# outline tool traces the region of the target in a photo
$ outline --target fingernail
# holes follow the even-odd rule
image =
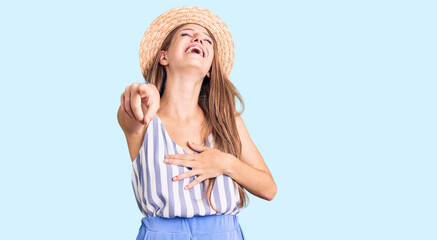
[[[184,189],[187,190],[188,188],[188,186],[185,186]]]

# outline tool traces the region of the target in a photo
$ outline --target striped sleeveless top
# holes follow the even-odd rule
[[[136,159],[132,163],[133,168],[132,173],[132,185],[137,204],[142,214],[146,217],[153,217],[157,216],[165,218],[202,216],[209,215],[219,215],[223,214],[234,215],[238,214],[241,209],[237,206],[240,202],[238,189],[234,184],[232,179],[224,174],[217,177],[212,191],[211,201],[213,205],[219,211],[217,212],[209,205],[206,193],[206,183],[203,181],[188,190],[182,188],[194,180],[195,176],[174,182],[171,178],[192,169],[187,167],[170,164],[163,163],[165,156],[172,154],[188,154],[185,150],[174,142],[170,137],[159,117],[155,115],[148,127],[144,137],[142,145]],[[211,133],[203,145],[209,147],[213,147],[213,138]],[[205,198],[201,198],[205,192]],[[200,152],[196,152],[192,154],[197,154]]]

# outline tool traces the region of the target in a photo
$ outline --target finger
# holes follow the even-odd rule
[[[196,166],[196,163],[193,161],[188,160],[174,159],[165,159],[163,162],[167,164],[171,164],[181,166],[192,168],[192,167]]]
[[[156,114],[159,108],[160,100],[159,93],[155,92],[152,85],[147,84],[143,84],[139,86],[138,91],[145,104],[147,108],[144,119],[145,122],[150,122]]]
[[[120,106],[121,106],[123,112],[130,117],[128,113],[125,108],[124,103],[125,100],[124,93],[121,95],[121,102]]]
[[[131,107],[136,119],[141,122],[143,122],[144,114],[141,107],[141,98],[139,93],[138,92],[138,88],[132,88],[131,93]]]
[[[177,159],[188,160],[192,160],[196,159],[197,156],[195,156],[192,154],[176,154],[174,155],[168,155],[164,158],[167,159]]]
[[[148,99],[149,99],[146,87],[146,84],[142,83],[138,85],[138,87],[137,92],[140,99],[141,106],[140,104],[140,106],[142,110],[142,118],[143,116],[142,123],[145,124],[149,125],[147,124],[150,122],[148,118],[147,117],[147,113],[149,110],[149,106]]]
[[[208,147],[195,143],[191,141],[189,141],[188,144],[189,147],[194,150],[200,152],[204,151],[208,149]]]
[[[206,179],[202,176],[200,176],[198,177],[183,188],[186,190],[188,190],[198,184],[204,180]]]
[[[148,124],[156,113],[156,111],[153,115],[151,111],[152,111],[151,106],[153,105],[152,101],[153,101],[151,97],[149,96],[145,96],[147,97],[141,98],[143,111],[144,111],[144,117],[143,121]]]
[[[138,87],[138,93],[140,94],[141,98],[143,98],[147,96],[148,94],[149,96],[150,91],[148,90],[150,90],[147,85],[148,84],[141,83]]]
[[[197,170],[191,170],[186,172],[185,172],[177,176],[175,176],[171,179],[174,181],[177,181],[182,180],[186,178],[189,178],[195,176],[199,174]]]
[[[124,95],[124,104],[123,102],[126,111],[129,116],[133,119],[135,119],[131,109],[130,106],[130,92],[128,88],[127,87]]]
[[[150,122],[156,114],[159,108],[159,101],[160,100],[156,101],[150,97],[147,102],[148,102],[147,109],[145,116],[145,120],[148,122]]]

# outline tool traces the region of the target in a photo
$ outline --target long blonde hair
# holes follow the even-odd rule
[[[218,149],[233,155],[238,159],[241,159],[242,146],[235,122],[236,108],[235,96],[240,101],[242,110],[236,113],[240,115],[244,112],[244,103],[240,94],[236,88],[222,72],[218,58],[214,55],[210,73],[210,77],[205,76],[203,80],[199,97],[198,103],[206,117],[206,123],[211,132],[214,139],[214,146]],[[159,62],[159,55],[162,50],[168,51],[173,38],[180,28],[187,24],[183,24],[175,28],[164,40],[157,54],[151,67],[145,71],[143,76],[145,81],[155,85],[162,96],[165,90],[166,80],[166,75],[165,68]],[[248,206],[248,196],[243,187],[232,178],[234,185],[238,188],[240,199],[240,203],[237,207],[242,208]],[[205,193],[208,195],[208,201],[211,207],[217,212],[217,209],[212,204],[211,200],[212,190],[214,186],[216,178],[211,178],[206,180],[207,189]],[[213,34],[206,28],[213,41],[214,54],[218,52],[216,41]]]

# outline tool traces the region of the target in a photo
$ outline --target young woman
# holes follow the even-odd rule
[[[254,195],[270,201],[274,198],[277,188],[272,176],[261,155],[252,141],[240,115],[235,109],[235,96],[243,103],[241,97],[235,87],[228,79],[233,63],[234,52],[232,38],[224,22],[216,15],[208,10],[197,7],[181,7],[170,10],[158,17],[147,29],[141,42],[140,51],[140,64],[146,83],[134,83],[126,88],[121,97],[121,103],[118,113],[118,121],[125,134],[132,162],[132,184],[138,206],[144,216],[137,239],[245,239],[236,214],[247,205],[247,196],[245,189]]]

